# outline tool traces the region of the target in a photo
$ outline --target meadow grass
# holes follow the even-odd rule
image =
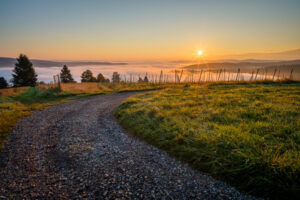
[[[35,87],[27,87],[26,90],[19,90],[15,88],[5,89],[6,91],[0,90],[1,94],[0,99],[0,150],[3,142],[6,139],[7,135],[11,130],[17,121],[21,118],[30,115],[32,111],[45,109],[48,106],[56,104],[65,102],[72,99],[70,98],[66,98],[74,95],[67,93],[61,93],[56,90],[58,89],[38,89]],[[8,90],[16,90],[13,92]]]
[[[240,189],[254,195],[262,197],[270,197],[275,199],[286,198],[296,199],[300,192],[300,83],[288,84],[249,84],[207,84],[199,86],[187,84],[181,87],[169,88],[137,95],[128,99],[117,108],[115,114],[123,126],[136,136],[164,150],[195,168],[205,172],[209,172],[212,176],[226,181]]]
[[[86,95],[84,94],[101,93],[107,93],[105,94],[111,93],[122,92],[131,91],[150,90],[164,88],[172,84],[168,83],[162,84],[140,83],[120,83],[116,84],[112,83],[104,83],[90,82],[88,83],[65,83],[61,84],[62,91],[68,93],[77,94],[81,94]],[[45,85],[40,85],[39,88],[48,89],[54,88],[53,87],[53,85],[49,84]]]

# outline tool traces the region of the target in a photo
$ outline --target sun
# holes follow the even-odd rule
[[[202,50],[200,50],[197,52],[200,57],[203,53]]]

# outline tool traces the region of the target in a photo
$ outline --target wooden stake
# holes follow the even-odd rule
[[[277,71],[277,69],[275,68],[273,76],[272,81],[274,81],[275,75]]]
[[[182,76],[183,72],[183,69],[182,69],[179,80],[179,84],[181,81]]]
[[[240,72],[240,68],[239,67],[237,73],[236,77],[236,81],[238,81],[239,76]]]
[[[201,81],[202,71],[202,70],[201,70],[198,82],[199,85]]]
[[[294,69],[292,67],[290,74],[290,78],[292,81],[293,77],[293,73]]]
[[[60,77],[61,76],[57,75],[58,83],[58,88],[60,92],[61,90],[61,84]]]
[[[253,70],[251,76],[250,81],[254,80],[253,79],[254,72]]]
[[[256,81],[257,77],[257,76],[259,72],[259,69],[257,69],[256,75],[255,78]]]

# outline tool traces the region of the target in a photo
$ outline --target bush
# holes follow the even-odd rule
[[[7,82],[4,78],[5,77],[0,77],[0,89],[3,89],[8,87],[8,83]]]
[[[87,70],[83,72],[81,76],[81,82],[96,82],[97,80],[93,75],[93,73],[89,70]]]

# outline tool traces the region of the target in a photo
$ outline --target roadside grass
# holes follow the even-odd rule
[[[27,87],[22,87],[10,88],[0,89],[0,97],[5,98],[10,97],[8,96],[13,96],[24,92],[28,90],[30,88],[26,86]]]
[[[110,84],[88,83],[67,83],[62,85],[62,91],[59,91],[54,85],[48,84],[39,85],[36,87],[25,87],[15,88],[1,89],[0,92],[0,150],[3,142],[5,140],[8,134],[12,129],[17,121],[23,117],[30,115],[32,111],[44,109],[51,105],[62,103],[78,98],[97,95],[108,94],[119,92],[130,91],[151,90],[160,88],[165,87],[164,85],[144,84],[139,84],[135,83],[129,84]]]
[[[19,93],[14,91],[13,93],[5,91],[5,94],[9,93],[13,94],[12,96],[6,95],[0,96],[0,150],[3,142],[6,139],[7,135],[11,130],[17,121],[21,118],[30,115],[32,111],[45,109],[48,106],[60,103],[66,102],[69,100],[71,100],[72,94],[64,93],[60,93],[55,89],[47,89],[49,90],[43,89],[39,90],[34,87],[27,87],[25,91],[20,89]],[[11,88],[11,90],[15,90],[17,88]]]
[[[123,126],[132,134],[163,150],[185,162],[189,163],[192,167],[208,173],[215,177],[226,181],[241,190],[260,197],[267,197],[275,199],[297,199],[300,193],[300,83],[284,84],[275,82],[266,84],[251,84],[247,83],[237,84],[206,84],[201,86],[188,84],[178,87],[148,92],[131,97],[124,102],[116,109],[115,114]]]

